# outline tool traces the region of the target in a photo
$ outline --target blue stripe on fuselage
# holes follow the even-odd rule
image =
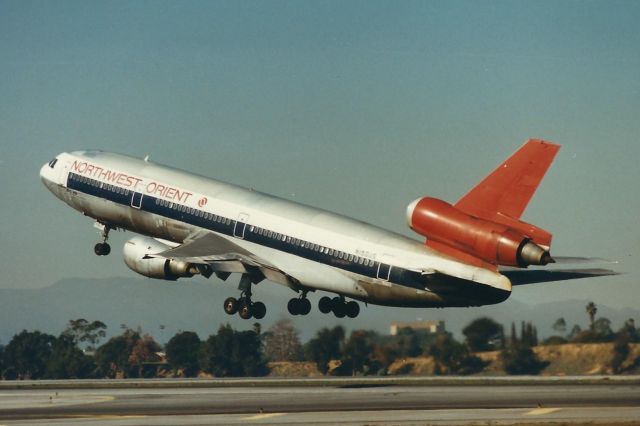
[[[378,277],[379,271],[385,271],[389,265],[320,245],[252,225],[248,222],[244,231],[244,240],[330,266],[374,279]],[[228,218],[145,194],[143,194],[139,210],[182,222],[229,236],[234,236],[235,219]],[[80,175],[73,173],[68,173],[67,188],[111,201],[115,203],[131,207],[135,192]],[[419,273],[392,265],[388,281],[397,284],[423,290],[425,286]],[[135,199],[135,209],[138,205],[138,199]]]

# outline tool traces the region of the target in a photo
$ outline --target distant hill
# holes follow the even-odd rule
[[[49,287],[38,289],[0,289],[0,343],[7,344],[14,334],[24,329],[59,334],[64,328],[69,319],[84,318],[90,320],[98,319],[107,323],[109,335],[118,335],[122,324],[132,328],[140,327],[161,342],[165,342],[179,330],[193,330],[203,338],[216,331],[220,324],[229,323],[236,329],[251,329],[256,320],[245,321],[236,316],[227,316],[222,309],[223,300],[230,296],[238,296],[237,279],[232,277],[228,281],[196,279],[184,281],[170,282],[139,278],[85,279],[68,279],[60,281]],[[585,328],[588,322],[585,310],[586,300],[575,300],[533,305],[528,305],[513,299],[499,305],[477,308],[419,309],[394,308],[362,305],[361,314],[356,320],[338,319],[331,315],[323,315],[316,309],[317,300],[323,293],[309,295],[314,307],[311,314],[305,317],[291,317],[286,310],[286,302],[296,293],[279,285],[264,282],[254,287],[254,299],[262,301],[267,305],[267,315],[260,323],[264,331],[280,318],[289,317],[300,331],[303,341],[311,338],[320,327],[342,324],[348,330],[360,328],[373,329],[386,334],[392,321],[411,321],[419,318],[445,320],[446,329],[461,337],[461,328],[479,316],[488,316],[505,325],[507,332],[512,321],[531,321],[537,326],[540,337],[553,334],[551,326],[558,317],[565,317],[569,330],[575,323]],[[618,310],[599,304],[597,299],[598,315],[611,319],[614,330],[618,329],[627,318],[634,318],[640,325],[640,311],[631,309]]]

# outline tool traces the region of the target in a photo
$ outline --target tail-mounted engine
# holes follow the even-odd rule
[[[152,238],[137,236],[124,243],[123,254],[125,264],[133,271],[145,276],[158,279],[173,280],[184,277],[191,277],[201,272],[199,266],[190,263],[162,258],[147,257],[170,249],[171,247]]]
[[[550,242],[550,235],[545,231],[532,225],[505,217],[505,222],[514,222],[514,226],[480,218],[467,214],[448,203],[438,199],[426,197],[415,201],[408,206],[407,213],[408,224],[413,230],[427,238],[427,244],[440,249],[444,248],[446,253],[454,256],[461,251],[464,258],[471,257],[495,265],[526,267],[530,265],[545,265],[553,262],[547,247],[536,244],[535,235],[549,235],[548,242]],[[522,231],[526,229],[531,231],[527,233]]]

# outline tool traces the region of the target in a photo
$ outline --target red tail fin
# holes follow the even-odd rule
[[[560,145],[538,140],[531,139],[482,181],[456,203],[455,207],[471,215],[489,220],[501,222],[498,218],[506,216],[512,219],[519,219],[524,211],[553,160],[559,149]]]

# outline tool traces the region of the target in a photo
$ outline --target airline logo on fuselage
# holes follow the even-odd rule
[[[121,172],[114,171],[85,161],[74,160],[71,168],[72,172],[105,182],[117,185],[150,195],[158,196],[181,203],[186,203],[193,194],[187,191],[153,181],[145,183],[143,179]]]

